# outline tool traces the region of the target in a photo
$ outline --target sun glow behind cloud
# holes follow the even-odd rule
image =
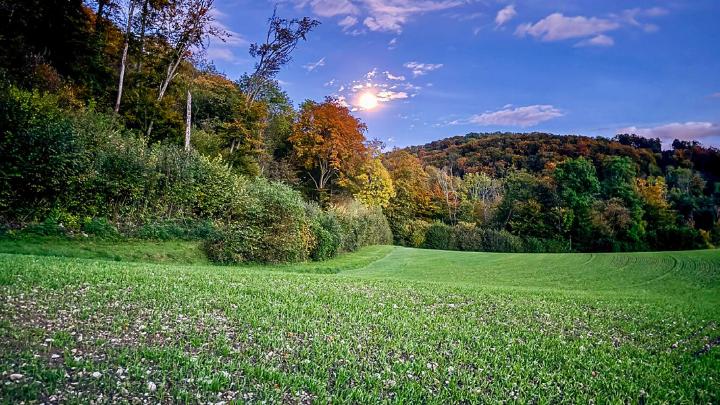
[[[364,110],[372,110],[378,107],[378,100],[375,94],[371,92],[363,92],[358,98],[358,106]]]

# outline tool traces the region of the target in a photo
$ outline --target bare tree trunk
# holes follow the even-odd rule
[[[114,110],[115,113],[119,113],[122,96],[124,80],[130,37],[132,26],[132,20],[134,12],[135,0],[130,1],[127,23],[126,34],[121,62],[118,86],[118,92]]]
[[[142,62],[144,57],[145,43],[145,37],[146,29],[148,14],[148,0],[144,0],[142,4],[143,4],[140,17],[141,19],[140,36],[139,40],[140,44],[139,50],[138,61],[137,59],[136,69],[139,74],[142,68]]]
[[[192,101],[192,97],[191,92],[188,88],[187,93],[186,119],[185,138],[185,150],[188,151],[190,150],[191,130],[191,119]]]

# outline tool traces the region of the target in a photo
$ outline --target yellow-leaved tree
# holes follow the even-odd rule
[[[371,158],[364,163],[359,172],[348,181],[348,187],[356,199],[368,206],[374,206],[387,207],[390,201],[395,195],[395,191],[392,179],[389,173],[379,158]]]

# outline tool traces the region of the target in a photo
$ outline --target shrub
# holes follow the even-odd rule
[[[568,241],[551,239],[529,238],[525,238],[523,241],[524,247],[524,251],[530,253],[565,253],[571,251]]]
[[[57,97],[11,88],[0,88],[0,150],[2,154],[0,161],[0,212],[13,217],[28,216],[36,220],[48,215],[49,211],[62,205],[63,199],[67,200],[68,193],[74,191],[87,166],[88,156],[81,140],[74,130],[71,119],[57,105]]]
[[[484,231],[473,224],[461,222],[453,228],[453,245],[454,249],[462,251],[482,251],[486,250],[486,246],[484,244]]]
[[[392,244],[392,234],[386,218],[379,207],[367,207],[355,201],[353,202],[336,206],[331,209],[339,223],[341,231],[341,251],[346,252],[350,252],[355,251],[364,246],[384,244]]]
[[[450,250],[452,249],[453,232],[453,228],[441,222],[433,222],[427,230],[424,243],[423,243],[422,247],[429,249]]]
[[[119,237],[120,235],[116,227],[112,224],[105,218],[86,218],[83,223],[82,227],[82,231],[89,235],[92,235],[101,238],[105,238],[110,239]]]
[[[218,232],[207,240],[205,247],[209,257],[213,260],[222,263],[252,262],[269,263],[302,261],[308,258],[313,241],[309,222],[305,212],[305,204],[299,192],[279,183],[272,183],[262,179],[256,179],[249,182],[247,192],[248,198],[237,217],[228,222],[219,223]]]
[[[338,220],[333,212],[323,211],[315,204],[308,204],[307,212],[311,222],[311,228],[314,238],[310,256],[314,260],[325,260],[334,257],[338,254],[341,243],[341,235],[342,229]]]
[[[483,241],[484,251],[491,252],[523,252],[524,248],[522,239],[519,237],[505,230],[484,229],[483,232]]]

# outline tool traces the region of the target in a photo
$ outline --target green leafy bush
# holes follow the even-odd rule
[[[68,200],[68,193],[75,191],[88,162],[88,155],[82,141],[74,130],[72,122],[68,115],[57,106],[58,102],[56,97],[35,92],[22,91],[15,88],[0,88],[0,208],[0,214],[10,217],[27,217],[36,220],[47,216],[50,210],[58,207]]]
[[[433,222],[427,230],[425,237],[425,241],[421,247],[429,249],[450,250],[453,248],[453,228],[441,222]]]
[[[342,239],[341,236],[342,228],[334,212],[322,211],[317,204],[308,204],[307,212],[311,220],[311,230],[314,238],[310,256],[312,259],[317,261],[329,259],[336,256],[339,252]]]
[[[220,263],[249,262],[272,263],[302,261],[309,257],[313,239],[310,223],[305,211],[305,204],[300,193],[283,184],[269,182],[263,179],[256,179],[249,182],[246,192],[248,197],[242,209],[237,212],[238,216],[230,221],[219,224],[217,234],[209,238],[205,245],[206,250],[210,259]]]
[[[341,234],[341,251],[346,252],[350,252],[355,251],[362,247],[371,245],[392,244],[392,233],[386,218],[379,207],[367,207],[355,201],[347,204],[336,206],[331,209],[340,224]]]
[[[101,238],[109,239],[113,239],[119,237],[120,235],[117,228],[105,218],[86,218],[83,223],[82,227],[82,231],[89,235],[92,235]]]

